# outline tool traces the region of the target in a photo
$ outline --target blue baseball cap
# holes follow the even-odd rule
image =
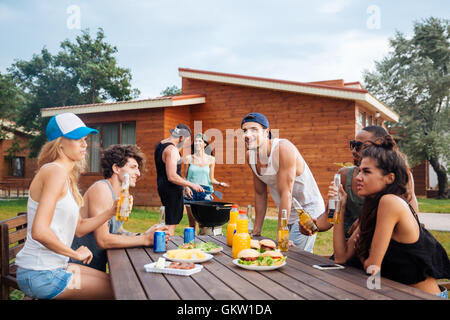
[[[242,120],[241,125],[241,129],[243,125],[243,124],[249,122],[254,122],[258,123],[266,129],[269,128],[269,122],[265,116],[263,114],[254,112],[256,113],[250,113],[245,116]],[[271,133],[269,129],[269,139],[271,139]]]
[[[82,138],[86,136],[91,133],[97,134],[98,130],[86,127],[86,126],[80,118],[73,113],[61,113],[63,114],[58,114],[52,117],[47,125],[46,129],[46,133],[48,141],[52,141],[62,136],[73,140],[77,140]]]

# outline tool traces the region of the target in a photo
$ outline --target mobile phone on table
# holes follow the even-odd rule
[[[337,264],[320,264],[316,265],[313,265],[313,267],[321,270],[325,270],[340,269],[344,269],[345,267],[341,265]]]

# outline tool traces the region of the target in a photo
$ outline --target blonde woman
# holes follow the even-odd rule
[[[86,136],[91,133],[97,133],[97,130],[89,128],[73,113],[64,113],[52,117],[47,126],[46,134],[49,141],[43,147],[38,158],[38,170],[30,185],[27,207],[28,223],[27,238],[23,249],[17,254],[16,263],[18,267],[17,274],[17,279],[19,287],[26,295],[41,299],[113,299],[109,276],[105,273],[82,265],[68,263],[69,258],[87,263],[92,260],[92,252],[83,245],[75,250],[70,248],[75,234],[79,237],[93,231],[103,224],[113,216],[117,203],[111,208],[106,209],[101,215],[88,219],[80,219],[79,210],[82,205],[82,197],[77,186],[79,175],[83,166],[87,147]]]

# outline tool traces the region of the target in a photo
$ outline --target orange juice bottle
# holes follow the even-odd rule
[[[236,230],[236,223],[238,219],[239,212],[238,207],[237,205],[233,205],[231,210],[230,213],[230,217],[229,222],[227,226],[227,244],[228,246],[232,246],[232,240]]]
[[[237,222],[236,233],[233,238],[232,243],[232,255],[233,259],[236,259],[239,252],[245,249],[250,249],[251,238],[249,234],[248,233],[248,219],[238,219]]]

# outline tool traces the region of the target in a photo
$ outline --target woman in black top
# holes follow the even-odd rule
[[[409,285],[435,295],[446,297],[447,293],[438,286],[436,279],[450,277],[450,261],[444,249],[434,237],[420,225],[416,214],[407,201],[408,197],[408,189],[409,169],[404,155],[399,152],[391,136],[387,136],[381,141],[366,144],[363,153],[359,173],[356,179],[358,195],[365,198],[359,225],[349,240],[345,241],[344,231],[342,222],[334,227],[333,241],[336,263],[345,263],[352,260],[358,260],[368,274],[374,274],[381,270],[381,276]],[[341,211],[345,210],[346,195],[341,185],[338,190],[341,198]],[[332,196],[337,193],[331,189],[328,196]]]

